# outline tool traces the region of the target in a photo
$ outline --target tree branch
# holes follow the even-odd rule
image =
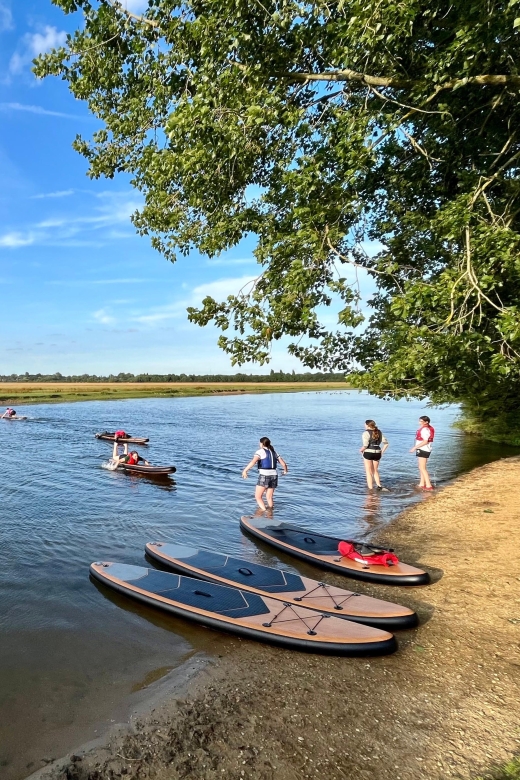
[[[402,79],[398,77],[373,76],[347,69],[322,73],[298,72],[279,72],[272,75],[298,82],[324,81],[330,82],[356,81],[371,87],[386,87],[400,89],[406,89],[426,83],[421,80]],[[453,90],[467,85],[492,86],[505,85],[509,86],[520,87],[520,76],[512,75],[498,75],[486,74],[447,81],[437,87],[435,95],[444,90]]]

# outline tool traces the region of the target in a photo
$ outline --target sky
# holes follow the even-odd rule
[[[125,177],[92,181],[86,176],[87,162],[71,148],[76,133],[88,137],[100,126],[84,103],[76,100],[62,81],[51,77],[39,82],[30,71],[33,57],[58,45],[82,22],[79,14],[66,16],[48,0],[0,0],[0,291],[2,326],[0,333],[0,374],[23,373],[104,374],[123,372],[174,373],[223,373],[303,370],[300,362],[286,353],[286,342],[275,345],[270,366],[232,367],[228,356],[217,347],[218,331],[211,326],[201,328],[187,321],[186,306],[197,306],[207,294],[221,300],[234,293],[258,273],[252,237],[218,258],[208,259],[195,252],[173,264],[151,248],[148,239],[137,236],[129,216],[141,205],[141,197]],[[123,0],[130,11],[139,12],[147,5],[147,0]]]

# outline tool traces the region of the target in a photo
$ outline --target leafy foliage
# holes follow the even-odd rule
[[[519,0],[440,0],[428,4],[407,0],[153,0],[142,18],[127,11],[115,0],[52,0],[67,13],[80,10],[85,21],[64,48],[37,59],[37,75],[58,74],[104,123],[90,142],[78,137],[74,147],[88,159],[92,177],[128,172],[145,196],[145,207],[133,217],[137,230],[170,259],[193,248],[212,256],[233,246],[245,235],[256,234],[259,275],[252,284],[222,303],[208,297],[188,317],[203,326],[213,320],[223,332],[218,342],[236,364],[268,361],[272,342],[289,335],[291,352],[310,368],[351,371],[351,381],[381,396],[431,398],[432,402],[462,401],[474,417],[517,410],[520,385],[519,122]],[[364,311],[353,270],[372,276],[379,290]],[[319,318],[324,307],[341,300],[337,329],[330,331]],[[365,241],[378,242],[381,249],[373,258],[364,251]]]

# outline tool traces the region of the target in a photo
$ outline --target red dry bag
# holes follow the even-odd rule
[[[348,558],[366,566],[371,565],[382,565],[388,567],[399,563],[398,557],[390,551],[383,551],[369,555],[362,555],[351,542],[341,541],[338,546],[339,553],[344,557]]]

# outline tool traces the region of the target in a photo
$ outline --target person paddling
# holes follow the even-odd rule
[[[280,463],[283,469],[284,474],[288,474],[288,468],[286,463],[281,456],[277,454],[268,437],[262,437],[260,440],[260,448],[255,453],[252,459],[242,472],[242,476],[245,480],[248,475],[248,471],[256,464],[258,468],[258,479],[255,491],[255,498],[258,505],[262,510],[266,509],[263,499],[264,492],[266,495],[267,505],[268,509],[273,507],[273,501],[274,491],[278,484],[277,464]]]
[[[432,449],[432,444],[434,440],[435,430],[431,425],[429,416],[421,416],[419,419],[420,427],[417,431],[415,445],[410,449],[410,453],[415,451],[419,469],[420,479],[419,488],[430,491],[434,489],[431,483],[427,467],[427,461],[430,456]]]
[[[113,447],[112,462],[118,465],[124,464],[133,465],[138,465],[141,461],[145,465],[150,465],[150,463],[145,459],[135,450],[128,452],[128,443],[123,444],[124,450],[122,455],[118,455],[118,443],[116,440]]]
[[[373,487],[375,481],[376,489],[380,491],[384,489],[381,485],[379,473],[379,461],[389,445],[388,440],[378,428],[374,420],[369,419],[365,421],[365,430],[362,435],[362,446],[359,450],[363,455],[367,485],[370,491]]]
[[[1,417],[4,418],[8,419],[16,416],[16,412],[13,408],[8,407]]]

